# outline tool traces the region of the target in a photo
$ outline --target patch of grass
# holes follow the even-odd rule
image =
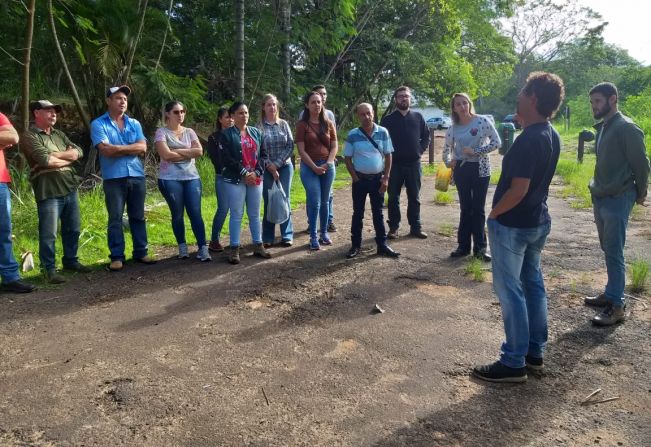
[[[453,236],[455,228],[454,225],[448,223],[444,223],[439,226],[437,233],[445,237],[449,237]]]
[[[646,290],[648,280],[649,268],[649,263],[646,259],[638,258],[629,263],[629,268],[631,280],[630,289],[633,292],[641,292]]]
[[[465,271],[466,275],[471,275],[474,281],[483,282],[485,274],[484,273],[483,264],[481,260],[475,257],[471,257],[470,260],[466,266]]]
[[[452,203],[453,199],[452,194],[451,196],[450,191],[444,192],[440,191],[436,191],[434,199],[434,202],[438,205],[447,205]]]
[[[580,164],[576,162],[575,155],[571,152],[565,151],[561,153],[556,172],[563,180],[564,184],[562,191],[562,197],[574,199],[571,204],[572,207],[579,208],[590,208],[592,204],[590,193],[588,186],[589,182],[592,177],[596,160],[594,154],[586,154],[584,157],[584,162]]]
[[[646,208],[642,206],[641,206],[636,203],[633,207],[631,213],[631,219],[634,220],[643,220],[646,215]]]
[[[490,179],[489,183],[492,185],[497,185],[498,182],[501,175],[501,169],[493,169],[491,173]]]

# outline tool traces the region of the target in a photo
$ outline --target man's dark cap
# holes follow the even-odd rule
[[[118,92],[122,92],[123,93],[127,96],[129,96],[131,92],[131,89],[127,85],[124,85],[120,86],[110,87],[107,91],[106,96],[107,98],[114,94]]]
[[[53,104],[53,103],[47,100],[38,100],[31,103],[30,104],[30,112],[33,112],[32,113],[36,110],[53,108],[57,113],[61,113],[62,109],[61,105],[57,104]]]

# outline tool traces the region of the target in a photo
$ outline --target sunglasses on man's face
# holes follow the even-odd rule
[[[179,110],[173,110],[172,112],[176,115],[185,114],[186,112],[186,110],[182,110],[183,109]]]

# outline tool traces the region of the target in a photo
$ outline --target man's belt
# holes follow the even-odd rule
[[[359,172],[356,171],[356,174],[359,179],[372,180],[376,180],[381,178],[383,174],[382,172],[374,174],[367,174]]]

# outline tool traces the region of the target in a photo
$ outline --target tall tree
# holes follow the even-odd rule
[[[235,48],[236,70],[236,88],[237,96],[243,100],[244,100],[245,90],[245,61],[244,38],[244,0],[234,0],[235,5]]]
[[[31,57],[35,14],[36,0],[30,0],[28,8],[27,23],[24,50],[24,67],[22,85],[21,129],[23,131],[28,130],[30,117],[29,115],[30,87],[30,75]]]
[[[605,26],[599,14],[590,8],[580,5],[578,0],[567,0],[562,2],[558,0],[533,0],[524,2],[516,8],[513,16],[506,21],[504,31],[511,39],[517,55],[516,72],[516,80],[518,85],[522,84],[531,66],[538,61],[547,62],[553,59],[558,53],[564,44],[590,34],[600,34]]]
[[[290,43],[292,27],[291,26],[291,0],[279,0],[280,26],[281,34],[282,38],[281,53],[283,80],[281,88],[281,99],[283,103],[287,104],[290,98],[291,80],[291,52]]]
[[[83,106],[82,106],[76,86],[69,69],[67,61],[63,53],[59,40],[54,19],[52,0],[48,0],[48,18],[53,40],[61,66],[66,76],[71,93],[79,115],[87,132],[90,133],[90,121]]]

